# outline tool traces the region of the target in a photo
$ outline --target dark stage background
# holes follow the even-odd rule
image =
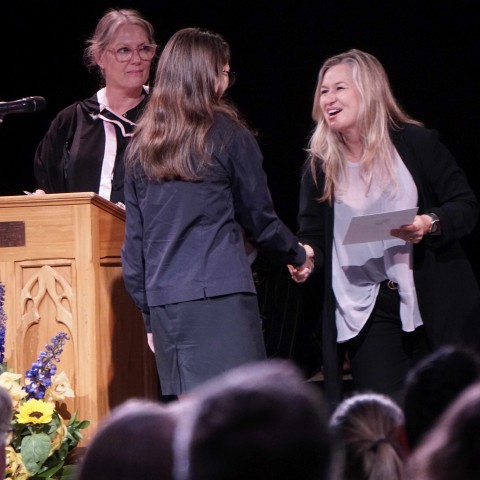
[[[379,58],[388,72],[395,94],[410,114],[441,133],[444,141],[467,173],[474,190],[480,195],[480,174],[478,150],[480,100],[478,75],[480,48],[480,13],[477,0],[437,1],[304,1],[300,0],[242,1],[149,0],[141,1],[19,1],[2,1],[0,100],[7,101],[33,95],[45,96],[48,105],[44,113],[9,115],[0,127],[0,195],[16,195],[35,188],[32,167],[34,151],[56,113],[75,100],[87,97],[97,90],[97,80],[83,67],[82,56],[84,42],[105,10],[111,7],[137,8],[155,25],[158,44],[164,44],[177,29],[188,26],[201,26],[220,32],[232,46],[231,68],[238,73],[238,80],[230,94],[255,129],[265,158],[265,167],[278,215],[295,230],[300,169],[304,159],[303,149],[312,126],[310,114],[317,73],[322,61],[328,56],[355,47],[371,52]],[[479,227],[463,243],[480,278],[478,246],[480,231]]]

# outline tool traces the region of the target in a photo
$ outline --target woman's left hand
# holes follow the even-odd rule
[[[417,215],[414,220],[412,224],[405,225],[397,229],[390,230],[391,235],[399,238],[407,242],[412,243],[418,244],[428,232],[430,228],[432,222],[432,218],[427,215]]]

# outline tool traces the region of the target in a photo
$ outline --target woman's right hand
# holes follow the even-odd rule
[[[155,353],[155,351],[153,339],[153,334],[151,333],[147,333],[147,341],[150,348],[153,353]]]
[[[301,244],[304,248],[306,252],[307,257],[305,262],[302,266],[296,267],[289,265],[288,266],[289,271],[293,280],[297,283],[302,283],[306,281],[310,275],[313,270],[314,266],[314,252],[312,248],[307,244],[303,245]]]
[[[38,189],[33,192],[25,191],[23,191],[24,194],[29,195],[45,195],[46,193],[45,191],[41,189]]]

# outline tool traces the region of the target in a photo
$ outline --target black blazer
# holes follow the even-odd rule
[[[476,223],[478,214],[478,203],[464,173],[459,167],[451,154],[440,141],[438,132],[410,124],[391,132],[391,138],[399,154],[412,176],[418,191],[419,214],[430,212],[437,214],[441,223],[442,235],[426,237],[418,244],[414,245],[413,258],[414,278],[420,311],[432,349],[443,344],[465,344],[477,348],[480,343],[480,291],[473,271],[463,252],[458,240],[472,231]],[[335,316],[335,301],[332,284],[333,207],[326,202],[317,202],[323,191],[324,177],[322,170],[317,173],[317,189],[309,168],[303,176],[301,189],[298,221],[300,228],[298,235],[301,242],[309,244],[315,249],[315,268],[322,268],[324,281],[324,302],[322,314],[322,334],[323,357],[326,391],[331,401],[336,404],[341,398],[341,365],[337,350]]]
[[[269,251],[279,262],[301,265],[305,262],[306,256],[296,237],[276,215],[262,166],[262,156],[257,143],[249,131],[223,115],[217,115],[208,137],[213,153],[212,162],[200,181],[149,181],[141,171],[136,176],[128,172],[125,178],[126,231],[122,254],[123,275],[126,287],[143,313],[148,331],[150,307],[236,293],[255,293],[253,278],[245,250],[242,227],[258,248]]]
[[[104,121],[99,117],[100,107],[96,94],[90,98],[67,107],[59,113],[52,122],[48,131],[37,148],[34,160],[34,170],[37,187],[48,193],[82,192],[89,191],[99,193],[103,160],[105,153],[105,142]],[[111,194],[109,200],[113,202],[124,202],[124,159],[125,151],[130,140],[134,125],[146,105],[146,97],[141,103],[127,112],[124,117],[120,117],[105,109],[102,114],[111,119],[116,131],[117,142],[115,163],[113,173]]]

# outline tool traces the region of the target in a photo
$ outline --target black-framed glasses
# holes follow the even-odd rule
[[[234,84],[236,80],[237,76],[236,72],[224,70],[222,72],[223,74],[228,76],[228,88],[234,85]]]
[[[118,62],[127,62],[131,60],[135,51],[137,52],[141,60],[145,60],[148,61],[152,60],[156,53],[157,45],[147,44],[133,49],[129,47],[120,47],[116,50],[108,49],[115,57]]]

